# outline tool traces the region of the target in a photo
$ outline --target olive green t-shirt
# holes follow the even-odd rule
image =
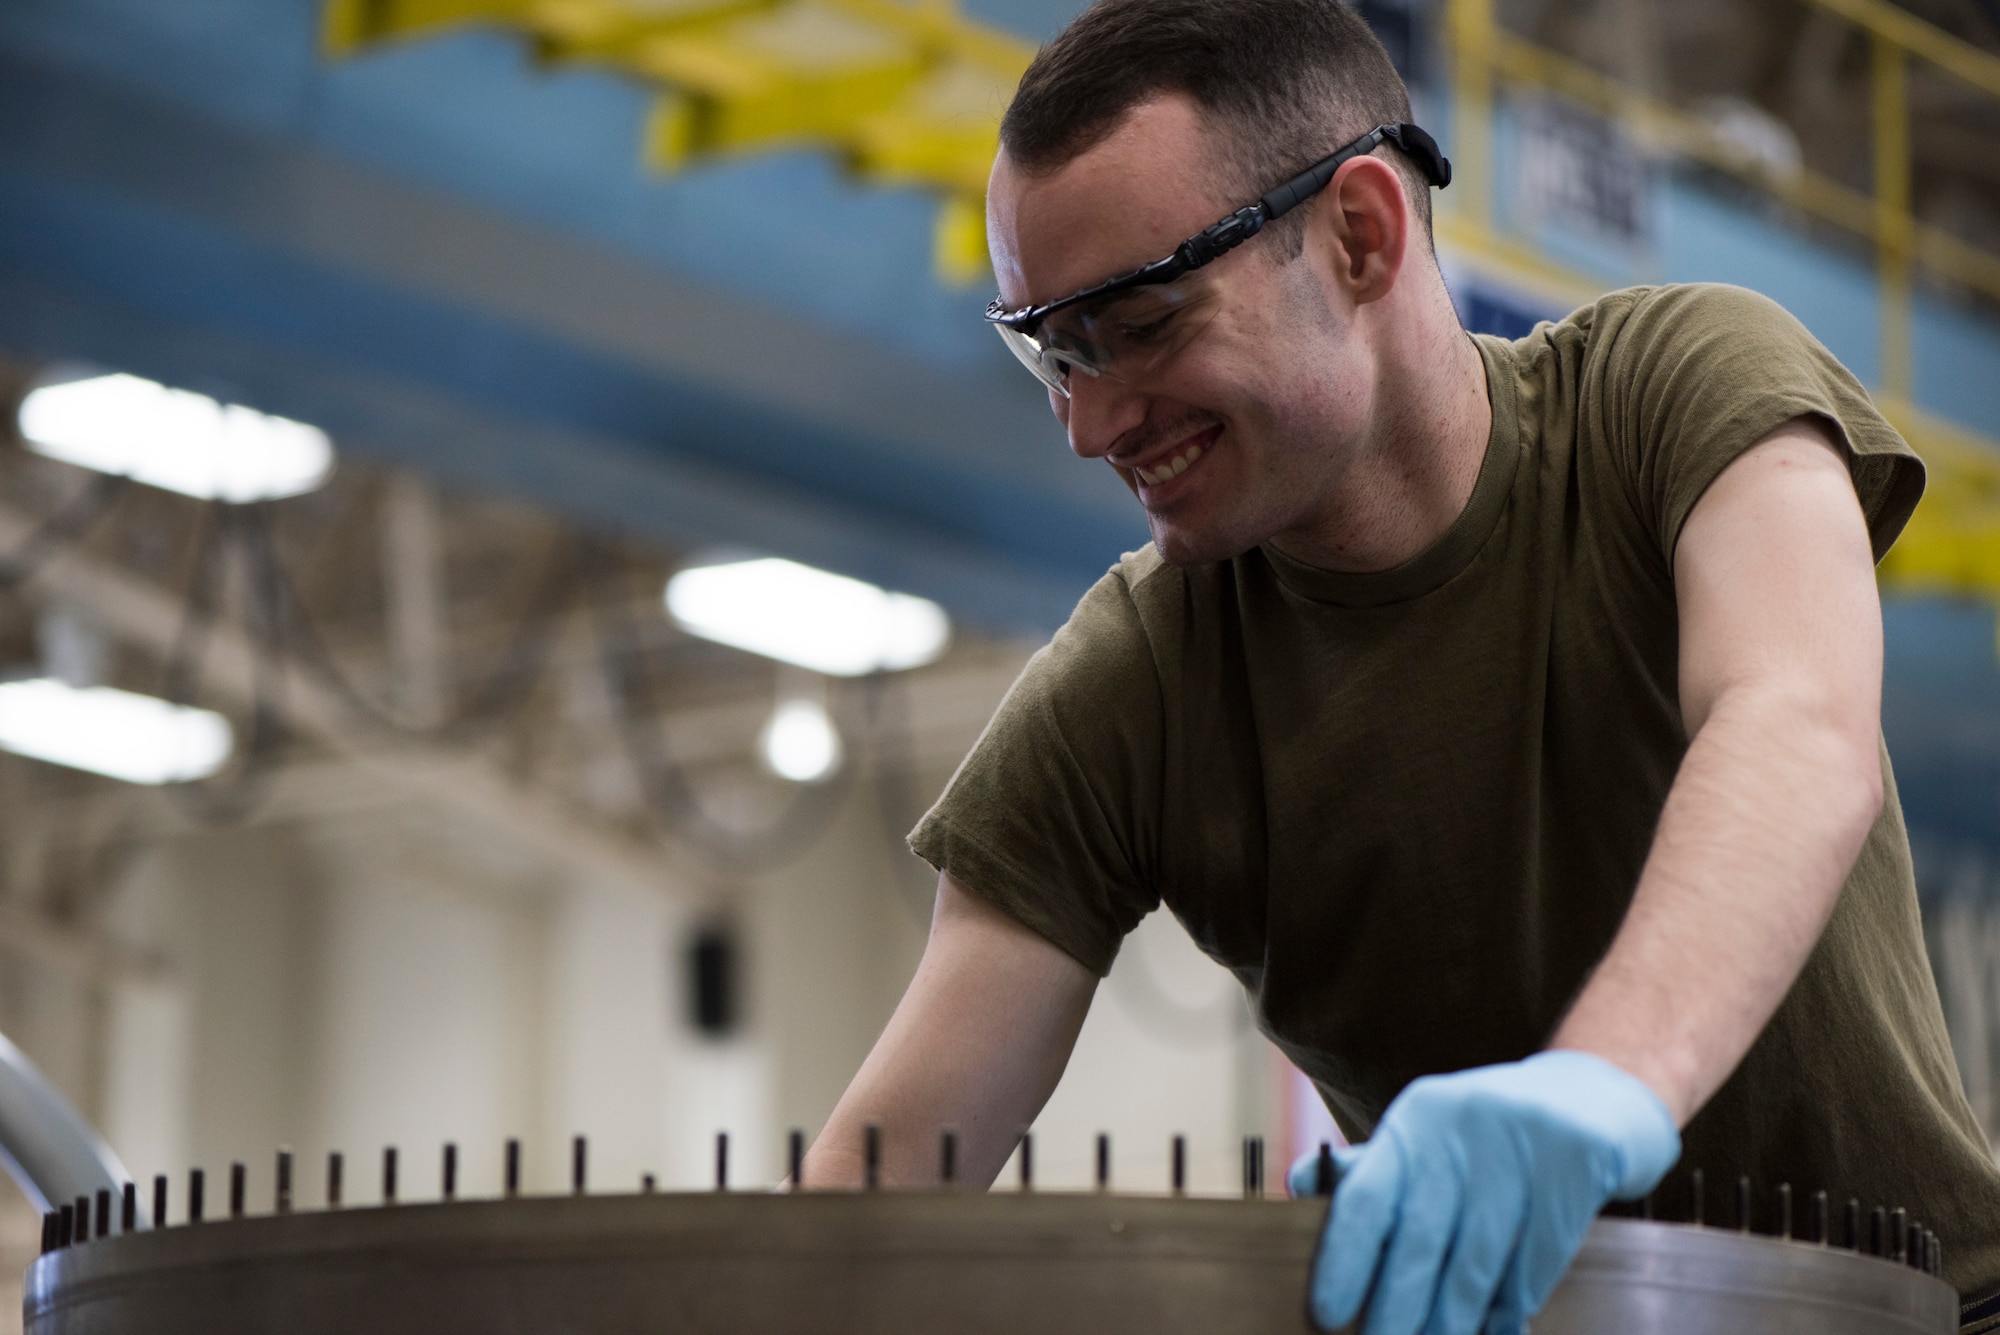
[[[1922,466],[1847,371],[1778,305],[1743,289],[1703,285],[1623,290],[1514,342],[1479,336],[1492,408],[1492,432],[1470,502],[1431,548],[1385,573],[1331,573],[1263,547],[1226,561],[1175,568],[1149,547],[1120,560],[1027,667],[911,842],[916,852],[1101,974],[1134,924],[1162,902],[1249,991],[1260,1026],[1316,1084],[1347,1135],[1365,1137],[1395,1094],[1416,1076],[1523,1058],[1543,1047],[1622,921],[1687,741],[1679,710],[1673,549],[1682,524],[1709,484],[1736,456],[1788,419],[1810,414],[1844,444],[1879,560],[1922,494]],[[1941,1234],[1949,1276],[1963,1289],[2000,1283],[2000,1181],[1961,1089],[1922,942],[1908,843],[1884,752],[1888,797],[1805,971],[1739,1069],[1685,1130],[1683,1159],[1656,1196],[1663,1217],[1689,1217],[1691,1169],[1704,1169],[1709,1221],[1733,1220],[1736,1178],[1749,1175],[1760,1229],[1773,1228],[1777,1185],[1791,1183],[1803,1228],[1811,1195],[1904,1208]]]

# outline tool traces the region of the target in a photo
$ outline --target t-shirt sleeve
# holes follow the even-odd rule
[[[909,837],[913,852],[1056,945],[1101,976],[1108,972],[1122,938],[1159,903],[1153,865],[1160,800],[1162,695],[1151,649],[1121,569],[1114,569],[1086,595],[1064,628],[1032,658],[939,799]]]
[[[1692,284],[1639,291],[1621,316],[1601,308],[1594,371],[1602,376],[1603,430],[1635,492],[1635,500],[1670,563],[1685,520],[1715,478],[1736,458],[1787,420],[1815,416],[1844,447],[1878,562],[1897,538],[1924,490],[1922,462],[1876,409],[1862,385],[1791,315],[1769,298],[1746,289],[1718,284]]]

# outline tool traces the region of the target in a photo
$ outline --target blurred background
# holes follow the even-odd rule
[[[195,1168],[248,1164],[252,1201],[268,1200],[273,1150],[292,1147],[313,1205],[325,1151],[348,1152],[351,1201],[371,1201],[381,1147],[403,1148],[405,1199],[433,1194],[438,1146],[459,1145],[465,1191],[496,1189],[504,1139],[522,1137],[531,1187],[566,1186],[570,1136],[589,1136],[594,1189],[708,1184],[714,1133],[730,1131],[734,1182],[775,1181],[788,1128],[817,1129],[900,995],[924,942],[933,877],[901,844],[1033,649],[1144,526],[1113,475],[1070,458],[1041,393],[978,319],[991,290],[980,210],[997,117],[1026,59],[1080,6],[1054,0],[15,0],[0,9],[0,1028],[68,1094],[142,1180]],[[1709,278],[1752,286],[1784,303],[1863,379],[1931,466],[1931,492],[1882,573],[1889,633],[1885,723],[1917,852],[1931,952],[1969,1092],[1991,1132],[2000,1115],[2000,2],[1963,0],[1365,0],[1459,176],[1439,200],[1439,250],[1467,326],[1512,335],[1619,285]],[[1273,1165],[1326,1132],[1312,1093],[1253,1030],[1234,985],[1159,914],[1127,943],[1036,1137],[1040,1181],[1085,1183],[1094,1133],[1112,1132],[1120,1186],[1163,1187],[1170,1134],[1187,1134],[1196,1189],[1234,1190],[1242,1136],[1266,1136]],[[37,1234],[33,1208],[0,1184],[0,1329]]]

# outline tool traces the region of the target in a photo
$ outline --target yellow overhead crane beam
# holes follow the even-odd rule
[[[942,196],[933,255],[942,278],[969,285],[987,272],[983,198],[1003,110],[1035,51],[1030,44],[960,16],[948,0],[533,0],[327,0],[323,13],[323,46],[335,58],[367,45],[474,25],[521,28],[548,62],[588,62],[619,70],[659,89],[645,137],[648,162],[667,171],[706,158],[805,146],[834,153],[863,180],[933,189]]]

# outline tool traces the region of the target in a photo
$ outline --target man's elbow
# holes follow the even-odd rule
[[[1709,721],[1732,719],[1743,730],[1736,734],[1752,747],[1774,756],[1788,756],[1789,777],[1777,781],[1821,813],[1825,828],[1838,834],[1855,854],[1884,809],[1886,786],[1880,746],[1879,706],[1864,707],[1846,692],[1832,690],[1819,683],[1771,683],[1726,695]]]
[[[1849,701],[1820,699],[1809,703],[1796,714],[1794,724],[1804,744],[1800,749],[1809,774],[1814,774],[1828,810],[1856,853],[1879,817],[1887,797],[1880,746],[1879,715],[1875,710],[1857,710]]]

